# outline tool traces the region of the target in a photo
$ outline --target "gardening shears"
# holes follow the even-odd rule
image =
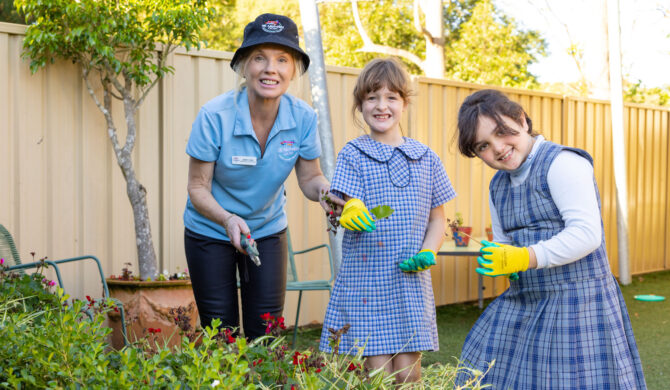
[[[261,265],[258,249],[255,241],[250,245],[247,237],[248,236],[241,232],[241,237],[240,244],[242,248],[246,251],[251,259],[257,266]]]

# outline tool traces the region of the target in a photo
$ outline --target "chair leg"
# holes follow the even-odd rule
[[[297,338],[298,324],[300,311],[302,294],[303,290],[300,290],[299,293],[298,301],[296,311],[296,315],[292,344],[292,348],[295,349],[295,346]]]

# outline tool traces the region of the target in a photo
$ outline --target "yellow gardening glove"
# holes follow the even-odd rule
[[[363,231],[370,232],[376,229],[376,225],[371,216],[364,203],[359,199],[352,198],[345,203],[339,222],[344,228],[355,231]]]
[[[480,267],[476,269],[477,273],[491,277],[507,275],[528,270],[530,255],[527,247],[517,247],[503,244],[499,244],[494,242],[482,241],[482,247],[480,250],[481,256],[477,258]]]
[[[429,249],[424,249],[409,259],[405,260],[398,265],[401,270],[405,272],[418,272],[423,271],[435,265],[436,253]]]

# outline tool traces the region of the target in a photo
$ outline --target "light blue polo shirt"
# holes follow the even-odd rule
[[[257,239],[279,232],[288,226],[284,206],[286,202],[284,194],[284,183],[299,157],[310,161],[320,156],[321,148],[316,128],[317,116],[313,109],[303,101],[287,94],[282,95],[277,117],[268,137],[264,155],[261,156],[260,144],[252,128],[248,100],[247,89],[238,92],[233,90],[212,99],[203,106],[193,124],[186,150],[187,155],[202,161],[215,162],[212,184],[212,195],[223,208],[242,217],[250,228],[252,237]],[[229,241],[224,228],[201,215],[194,208],[189,197],[184,214],[184,224],[189,230],[208,237]]]

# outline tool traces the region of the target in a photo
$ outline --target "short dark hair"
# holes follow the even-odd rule
[[[491,89],[485,89],[476,92],[467,97],[462,104],[458,113],[458,143],[459,151],[464,155],[468,157],[475,157],[476,153],[475,148],[476,132],[480,116],[486,116],[493,120],[502,130],[505,134],[518,134],[518,132],[506,126],[501,116],[509,117],[520,125],[522,125],[522,117],[524,117],[528,126],[528,133],[534,136],[538,134],[533,131],[531,119],[526,113],[521,105],[511,100],[503,93],[499,91]]]

